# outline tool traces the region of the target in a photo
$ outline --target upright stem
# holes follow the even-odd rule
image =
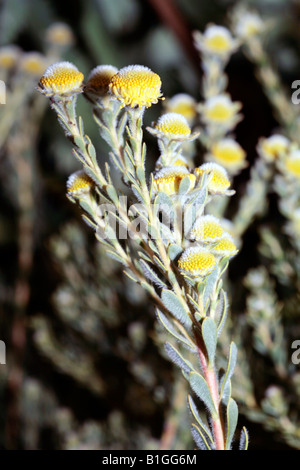
[[[216,417],[212,416],[212,424],[216,449],[217,450],[225,450],[225,433],[221,415],[220,412],[219,394],[218,387],[218,383],[216,375],[215,368],[210,366],[208,363],[207,358],[203,351],[204,346],[202,340],[196,332],[196,338],[198,349],[198,353],[202,368],[203,374],[209,388],[217,413]]]

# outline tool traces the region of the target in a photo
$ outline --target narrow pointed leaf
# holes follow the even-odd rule
[[[224,391],[225,388],[232,375],[236,364],[237,356],[237,349],[236,345],[232,342],[230,348],[228,362],[227,368],[221,384],[220,399],[222,399]]]
[[[169,343],[165,343],[165,349],[168,355],[172,361],[173,362],[181,369],[188,374],[189,374],[194,370],[193,367],[189,361],[187,361],[177,349]]]
[[[196,394],[204,403],[213,417],[217,417],[217,412],[207,383],[203,377],[198,373],[193,371],[190,375],[190,383],[191,387]]]
[[[212,450],[200,429],[197,425],[193,424],[192,423],[191,433],[197,447],[201,450]]]
[[[235,401],[231,398],[230,399],[227,406],[227,427],[226,442],[225,446],[226,450],[230,450],[232,442],[236,428],[238,419],[238,407]]]
[[[161,296],[162,301],[165,306],[174,316],[176,318],[184,325],[187,326],[191,326],[192,322],[182,302],[173,291],[164,289]]]
[[[205,345],[208,356],[210,366],[211,365],[213,365],[214,361],[217,343],[217,328],[215,323],[213,319],[211,318],[205,318],[202,323],[202,335]]]
[[[206,440],[213,446],[214,444],[212,436],[210,431],[201,418],[199,414],[196,406],[194,401],[190,395],[188,397],[188,404],[191,412],[194,418],[197,422],[199,426],[201,429],[202,434],[204,435]]]

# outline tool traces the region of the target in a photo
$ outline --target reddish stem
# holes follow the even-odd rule
[[[219,399],[218,384],[215,369],[210,367],[206,356],[203,352],[205,348],[202,338],[196,333],[196,337],[198,348],[198,353],[201,364],[204,377],[210,390],[213,401],[218,414],[217,418],[212,417],[212,424],[216,449],[217,450],[225,450],[225,437],[224,428],[221,417]]]

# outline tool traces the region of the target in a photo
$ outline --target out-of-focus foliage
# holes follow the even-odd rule
[[[155,325],[154,313],[144,292],[122,275],[122,268],[106,258],[87,228],[80,223],[80,214],[64,198],[66,177],[79,168],[71,154],[71,147],[59,131],[54,114],[47,109],[45,100],[33,90],[42,73],[24,73],[23,62],[28,52],[39,51],[44,67],[60,58],[74,62],[86,76],[95,65],[108,63],[120,67],[131,63],[144,64],[158,72],[162,79],[164,95],[169,98],[179,92],[189,93],[198,103],[202,98],[200,58],[174,32],[171,22],[163,22],[150,1],[126,0],[53,1],[39,0],[4,0],[0,7],[0,46],[13,45],[17,47],[17,66],[8,71],[0,67],[1,77],[7,84],[7,104],[0,106],[0,260],[0,338],[7,344],[7,366],[0,365],[0,435],[2,448],[100,448],[155,449],[167,445],[171,448],[194,448],[189,433],[184,381],[159,353],[164,338]],[[267,163],[256,150],[259,139],[279,132],[297,143],[300,135],[287,125],[286,118],[290,113],[300,115],[290,101],[290,83],[299,78],[299,5],[292,0],[254,0],[243,3],[258,10],[271,25],[263,39],[264,63],[251,46],[235,53],[226,68],[229,91],[234,101],[242,102],[243,121],[238,124],[234,136],[247,153],[248,166],[234,177],[235,197],[228,207],[214,207],[231,219],[241,240],[240,252],[233,262],[225,281],[231,305],[229,336],[233,335],[240,354],[233,384],[233,395],[248,423],[253,448],[299,448],[299,365],[291,363],[292,342],[299,338],[299,196],[299,179],[291,183],[278,163]],[[191,31],[204,31],[208,22],[231,26],[234,6],[242,2],[226,1],[176,0],[181,19]],[[103,161],[107,159],[108,147],[99,139],[97,126],[88,116],[89,104],[80,98],[77,112],[85,118],[85,131],[92,138]],[[71,28],[74,40],[65,47],[50,47],[46,30],[59,20]],[[151,138],[145,135],[152,165],[158,154]],[[159,116],[161,104],[146,113],[146,125]],[[205,152],[202,141],[197,144],[197,163],[202,161]],[[280,75],[280,85],[269,72],[275,69]],[[286,87],[283,104],[277,100],[282,94],[282,84]],[[223,355],[229,353],[225,336]]]

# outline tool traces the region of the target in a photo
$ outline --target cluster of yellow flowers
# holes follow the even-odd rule
[[[85,85],[83,75],[76,66],[68,62],[59,62],[48,67],[39,82],[39,91],[46,95],[66,99],[83,92],[89,96],[93,95],[102,98],[106,95],[121,102],[122,106],[143,108],[147,108],[162,98],[160,77],[148,68],[140,65],[125,67],[119,71],[113,65],[101,65],[94,68],[91,72]],[[185,158],[178,150],[178,145],[195,138],[198,134],[192,134],[190,123],[195,116],[195,102],[186,95],[181,94],[168,101],[167,107],[170,111],[165,113],[148,130],[162,142],[175,146],[168,165],[157,164],[153,177],[153,195],[162,192],[173,198],[179,197],[179,190],[181,182],[185,179],[189,180],[189,193],[200,185],[204,175],[208,175],[207,184],[207,190],[210,195],[229,195],[234,192],[229,190],[230,181],[226,171],[219,163],[205,163],[193,170],[189,168]],[[195,224],[190,234],[192,246],[186,248],[178,261],[178,266],[181,271],[191,276],[203,276],[208,274],[215,266],[219,257],[236,255],[237,249],[230,235],[223,230],[218,220],[208,216],[202,216]],[[218,122],[227,121],[238,109],[226,95],[212,100],[206,104],[205,113],[207,119],[212,119]],[[237,143],[227,138],[215,145],[213,151],[220,162],[230,160],[229,153],[234,155],[230,164],[235,165],[244,159],[244,153]],[[82,170],[70,176],[67,185],[68,196],[74,197],[89,192],[93,184],[93,180]],[[180,109],[185,115],[179,114]]]

